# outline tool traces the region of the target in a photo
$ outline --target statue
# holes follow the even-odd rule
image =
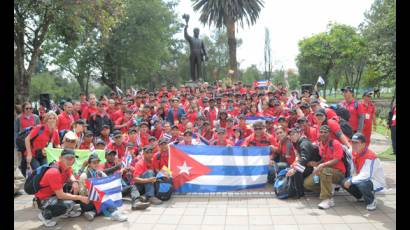
[[[189,42],[190,48],[190,67],[191,77],[192,81],[196,82],[197,81],[201,78],[201,70],[202,62],[207,60],[208,59],[207,55],[203,41],[199,38],[199,30],[198,28],[194,28],[193,33],[194,31],[194,37],[189,36],[187,32],[189,18],[189,14],[185,14],[182,16],[184,20],[185,18],[186,23],[184,31],[184,35],[185,39]]]

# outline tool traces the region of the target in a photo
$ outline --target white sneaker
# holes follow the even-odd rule
[[[326,199],[322,201],[322,202],[318,204],[319,209],[327,209],[331,207],[335,206],[333,198],[329,198],[331,199]]]
[[[88,212],[84,212],[84,216],[87,220],[91,221],[95,218],[96,214],[96,212],[94,211],[86,211]]]
[[[122,214],[117,210],[118,211],[113,212],[111,216],[112,221],[113,220],[122,222],[127,220],[127,216],[126,216]]]
[[[71,210],[73,211],[70,211],[67,213],[60,216],[60,218],[64,218],[62,219],[68,218],[72,218],[77,217],[81,215],[81,211],[77,211]]]
[[[55,220],[51,219],[48,220],[46,219],[45,218],[42,214],[43,213],[39,213],[38,218],[40,219],[44,226],[48,227],[52,227],[56,225],[58,223]]]
[[[366,206],[366,208],[367,210],[372,211],[376,209],[377,203],[376,197],[375,199],[374,197],[374,201],[370,204]]]

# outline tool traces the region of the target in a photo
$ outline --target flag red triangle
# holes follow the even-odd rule
[[[205,175],[212,171],[211,169],[190,157],[190,156],[182,151],[176,147],[171,145],[170,148],[170,166],[172,174],[174,188],[177,189],[185,183],[203,175]],[[184,171],[184,166],[188,167],[186,171]]]

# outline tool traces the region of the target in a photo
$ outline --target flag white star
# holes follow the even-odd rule
[[[185,163],[181,166],[177,166],[180,170],[180,174],[185,173],[188,175],[190,174],[189,170],[193,167],[189,167],[186,163],[186,161],[183,162]]]

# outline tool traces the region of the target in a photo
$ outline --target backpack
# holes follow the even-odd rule
[[[335,105],[334,104],[329,107],[334,110],[340,119],[341,118],[345,120],[345,121],[349,121],[350,117],[350,112],[344,107],[339,104]],[[354,107],[357,111],[358,107],[358,101],[355,101],[354,103]]]
[[[25,128],[23,131],[19,132],[16,138],[16,145],[17,149],[19,152],[23,152],[26,150],[25,141],[26,138],[30,132],[33,128],[33,126],[32,126]],[[30,143],[32,144],[37,137],[42,134],[45,128],[45,126],[43,125],[35,136],[31,138]]]
[[[36,194],[41,188],[45,188],[40,186],[40,182],[47,170],[51,168],[55,168],[59,169],[60,168],[56,165],[54,165],[54,162],[50,162],[52,163],[42,165],[35,170],[34,170],[30,176],[26,178],[26,181],[24,185],[24,190],[27,194],[32,195]]]
[[[275,194],[276,195],[278,199],[286,199],[290,197],[289,194],[288,190],[290,183],[289,177],[286,177],[286,175],[288,171],[288,169],[284,169],[280,171],[277,176],[273,187]]]
[[[350,139],[351,139],[354,133],[353,134],[353,130],[349,122],[340,117],[338,122],[341,129],[344,135],[345,135]]]
[[[172,188],[173,182],[172,178],[162,177],[159,178],[157,178],[157,180],[154,185],[155,185],[155,196],[159,199],[163,201],[166,201],[170,199],[173,191],[173,186]]]
[[[345,177],[347,178],[353,176],[353,175],[355,171],[353,160],[353,157],[351,153],[348,148],[343,145],[342,144],[343,154],[342,161],[346,169]],[[333,152],[334,152],[333,141],[333,140],[329,142],[329,146],[332,151]]]

